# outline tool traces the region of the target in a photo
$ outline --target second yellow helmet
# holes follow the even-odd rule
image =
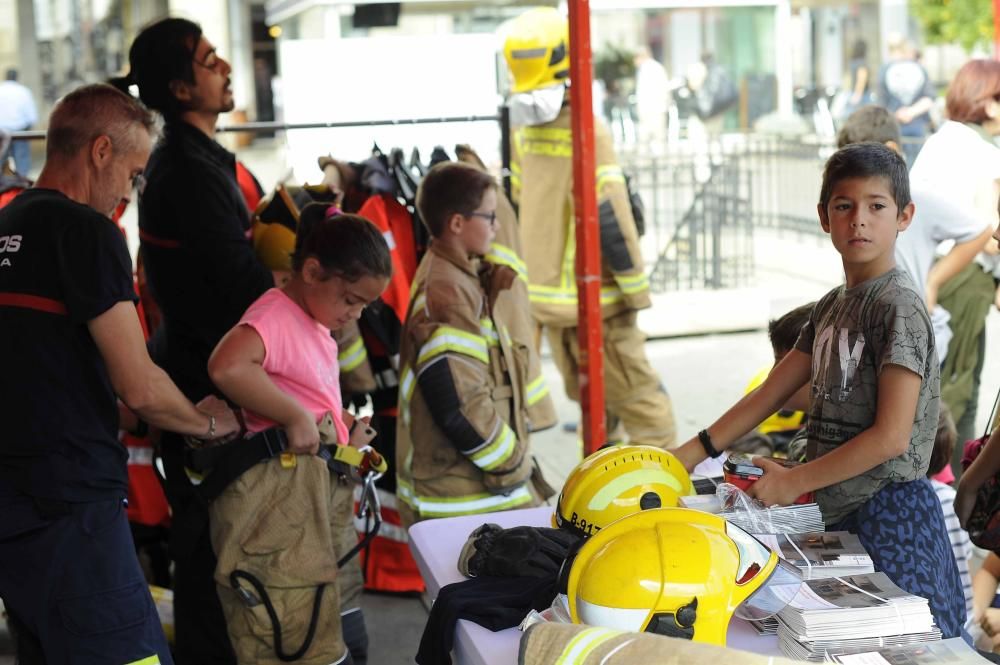
[[[619,445],[601,449],[585,459],[571,472],[559,496],[553,520],[555,526],[589,536],[621,518],[646,509],[677,506],[681,496],[695,494],[688,472],[672,453],[656,447],[641,445]]]
[[[801,585],[801,574],[750,534],[716,515],[676,507],[645,511],[623,518],[586,540],[569,564],[567,595],[572,622],[638,632],[648,632],[725,646],[729,622],[734,614],[743,618],[761,619],[779,612],[795,595]]]

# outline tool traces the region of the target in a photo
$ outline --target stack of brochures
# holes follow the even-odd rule
[[[825,526],[818,505],[814,503],[749,510],[723,510],[722,502],[717,496],[709,495],[680,496],[681,507],[714,513],[751,533],[790,534],[797,534],[823,531]]]
[[[961,638],[953,638],[945,640],[917,645],[887,648],[853,654],[831,654],[832,661],[844,665],[929,665],[943,663],[950,665],[978,665],[991,662],[981,656]]]
[[[884,573],[866,574],[805,581],[796,596],[777,614],[779,646],[785,655],[799,660],[822,661],[831,653],[851,654],[889,647],[921,644],[941,640],[941,633],[935,625],[926,599],[906,593],[890,581]]]
[[[809,533],[769,535],[758,533],[757,538],[780,556],[800,569],[804,580],[867,574],[875,572],[873,562],[856,535],[845,532],[811,532]]]

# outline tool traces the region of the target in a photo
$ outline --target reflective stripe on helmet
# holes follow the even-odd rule
[[[623,474],[611,480],[592,496],[587,505],[587,509],[597,511],[604,510],[624,492],[637,486],[648,485],[666,484],[679,494],[683,494],[683,488],[679,480],[672,475],[659,468],[641,468]]]
[[[538,47],[540,48],[522,49],[514,49],[510,51],[511,57],[515,59],[526,59],[539,58],[545,56],[548,49],[544,47]]]
[[[650,608],[630,608],[608,607],[592,603],[577,597],[576,602],[576,610],[582,623],[587,625],[598,626],[634,632],[640,632],[644,630],[651,613]]]

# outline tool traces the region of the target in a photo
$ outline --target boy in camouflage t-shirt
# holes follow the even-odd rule
[[[939,373],[929,315],[910,278],[895,267],[895,237],[909,226],[914,212],[905,162],[894,151],[879,143],[858,143],[841,148],[826,163],[818,208],[821,225],[842,258],[846,283],[826,295],[817,304],[796,345],[771,372],[765,382],[695,437],[674,451],[688,470],[707,456],[717,456],[735,440],[779,408],[805,383],[811,385],[807,463],[789,469],[763,458],[754,462],[766,472],[748,491],[766,505],[788,505],[803,493],[815,491],[828,529],[855,532],[879,569],[904,591],[926,598],[943,637],[958,637],[966,617],[962,587],[936,494],[925,476],[936,430],[939,399]]]
[[[888,483],[912,481],[925,476],[935,437],[939,399],[939,370],[931,324],[926,308],[907,273],[898,267],[887,273],[851,288],[839,287],[830,292],[817,303],[796,344],[796,349],[812,356],[810,409],[808,413],[808,433],[807,460],[813,460],[853,439],[874,424],[877,416],[879,375],[888,363],[910,370],[921,378],[915,414],[907,448],[903,453],[840,483],[816,490],[816,500],[827,524],[840,521],[870,499]]]

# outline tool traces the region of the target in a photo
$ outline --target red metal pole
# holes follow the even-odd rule
[[[994,59],[1000,60],[1000,0],[993,0],[994,28]]]
[[[601,286],[601,262],[595,174],[594,118],[592,100],[592,56],[590,40],[590,15],[589,0],[569,0],[570,68],[570,93],[573,151],[573,176],[576,246],[576,276],[578,299],[578,342],[580,350],[579,376],[582,432],[585,454],[593,453],[606,442],[604,396],[602,325],[600,298]]]

